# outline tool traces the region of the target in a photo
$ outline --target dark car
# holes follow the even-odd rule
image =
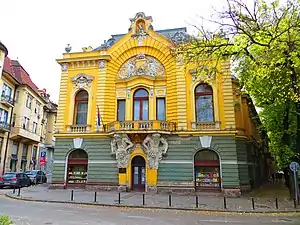
[[[47,178],[44,172],[40,170],[29,170],[31,171],[26,171],[25,174],[30,178],[31,182],[35,184],[38,183],[45,183],[47,182]]]
[[[27,187],[31,185],[31,183],[30,179],[25,173],[21,172],[6,172],[8,173],[4,173],[3,177],[0,177],[0,188],[7,187],[17,187],[17,188],[26,186]]]

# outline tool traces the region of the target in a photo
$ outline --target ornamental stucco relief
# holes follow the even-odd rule
[[[77,75],[72,78],[73,87],[76,88],[81,89],[86,88],[90,88],[93,80],[94,78],[94,77],[89,75],[83,74],[79,74]]]
[[[158,134],[149,134],[145,139],[143,142],[143,144],[144,150],[147,155],[147,164],[149,169],[158,169],[159,164],[162,159],[163,155],[165,155],[167,152],[168,148],[168,144],[165,138],[161,136],[161,135],[157,133]]]
[[[118,76],[120,79],[124,79],[136,76],[142,76],[159,77],[163,77],[165,74],[165,70],[163,66],[159,61],[154,58],[141,53],[134,57],[135,58],[129,60],[121,67],[119,71]]]
[[[128,166],[130,155],[133,149],[133,144],[126,133],[121,135],[119,134],[115,134],[112,139],[111,142],[111,154],[116,156],[116,157],[118,168],[125,168]]]

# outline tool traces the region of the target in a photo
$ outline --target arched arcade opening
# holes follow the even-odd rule
[[[70,185],[77,185],[81,186],[86,184],[87,179],[88,165],[88,156],[86,152],[82,149],[76,149],[69,154],[68,159],[67,179],[67,184]]]
[[[220,191],[221,189],[220,160],[218,154],[214,151],[208,149],[204,149],[197,152],[194,157],[194,171],[195,189],[198,190],[208,190],[212,191],[215,190]]]

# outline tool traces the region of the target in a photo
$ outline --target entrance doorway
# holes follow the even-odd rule
[[[145,191],[145,180],[146,176],[145,169],[145,161],[143,157],[141,156],[135,156],[132,160],[132,190],[143,191]]]

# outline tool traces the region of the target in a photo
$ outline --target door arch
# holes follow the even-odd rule
[[[81,186],[86,184],[87,180],[88,166],[88,156],[86,152],[82,149],[76,149],[71,152],[68,157],[68,161],[67,178],[67,184],[70,185],[77,185]]]
[[[197,152],[194,157],[194,173],[195,189],[198,190],[216,190],[220,191],[221,189],[220,161],[219,156],[215,151],[208,149],[204,149]]]
[[[141,156],[135,156],[132,160],[131,164],[132,178],[132,186],[131,184],[132,190],[142,191],[145,191],[146,171],[146,164],[145,159]]]

